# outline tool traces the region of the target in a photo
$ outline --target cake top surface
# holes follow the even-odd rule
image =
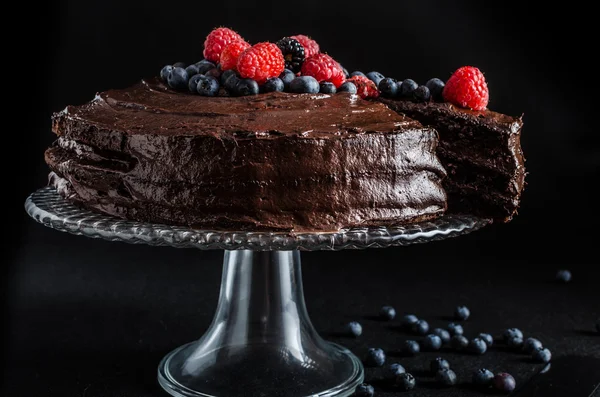
[[[299,94],[275,92],[258,95],[238,97],[206,97],[174,91],[157,79],[142,81],[126,89],[111,90],[97,94],[94,100],[79,106],[70,106],[53,117],[81,120],[99,127],[118,130],[128,134],[155,134],[169,136],[202,135],[268,138],[286,135],[296,135],[302,137],[327,137],[351,134],[379,132],[390,133],[425,127],[418,122],[398,114],[383,104],[363,99],[356,95],[347,93],[329,94]]]

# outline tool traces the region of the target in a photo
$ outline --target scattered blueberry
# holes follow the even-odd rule
[[[571,280],[572,276],[571,272],[568,270],[559,270],[556,275],[556,280],[560,282],[567,283]]]
[[[412,340],[408,340],[404,342],[404,347],[403,351],[408,354],[410,355],[414,355],[420,352],[420,346],[417,341]]]
[[[417,322],[412,325],[412,330],[415,334],[424,335],[428,333],[429,331],[429,324],[424,320],[418,320]]]
[[[440,349],[442,345],[442,341],[440,337],[431,333],[424,338],[423,343],[423,347],[425,350],[432,351],[436,351]]]
[[[472,380],[473,384],[480,387],[487,387],[491,386],[494,378],[494,374],[487,369],[483,368],[477,370],[473,373]]]
[[[195,75],[199,74],[199,70],[197,65],[193,64],[190,65],[185,68],[185,69],[188,74],[188,75],[190,78]]]
[[[236,76],[238,76],[237,75],[236,71],[232,70],[227,70],[221,74],[220,79],[221,85],[225,86],[226,81],[231,77]]]
[[[366,383],[364,383],[358,386],[357,386],[353,395],[353,396],[358,397],[373,397],[375,393],[374,388],[374,387]]]
[[[447,369],[451,368],[449,363],[446,359],[439,357],[436,358],[430,362],[430,371],[435,374],[438,371],[443,369]]]
[[[328,94],[335,94],[337,90],[334,84],[330,82],[324,82],[320,83],[320,88],[319,92],[321,93]]]
[[[368,78],[375,83],[376,86],[378,86],[381,80],[382,80],[386,77],[380,73],[376,71],[371,71],[366,74],[367,79]]]
[[[163,67],[160,72],[160,76],[163,81],[167,82],[168,78],[168,76],[172,70],[173,68],[173,66],[169,65],[167,65]]]
[[[182,62],[177,62],[173,64],[174,69],[176,67],[177,67],[185,69],[187,65],[186,63]]]
[[[402,373],[395,376],[395,381],[394,379],[395,386],[397,386],[400,390],[404,391],[408,391],[413,389],[415,387],[416,383],[414,376],[409,373]]]
[[[190,77],[190,78],[188,82],[188,90],[194,93],[198,93],[197,89],[200,78],[205,76],[198,74],[195,75]]]
[[[367,365],[375,367],[379,367],[383,366],[385,362],[386,356],[383,350],[379,348],[369,348],[367,355],[366,362]]]
[[[435,335],[439,336],[442,341],[442,343],[449,343],[451,339],[450,333],[446,330],[441,328],[436,328],[431,332]]]
[[[491,347],[493,344],[494,340],[491,334],[485,333],[480,333],[478,336],[478,338],[482,339],[486,343],[487,347]]]
[[[363,72],[359,71],[352,71],[354,72],[350,73],[350,77],[359,76],[367,77]]]
[[[434,101],[441,102],[443,101],[443,97],[442,94],[445,84],[441,79],[437,78],[433,78],[429,80],[428,80],[425,86],[429,89],[431,96]]]
[[[453,349],[460,350],[465,349],[469,344],[469,340],[463,335],[453,335],[451,339],[450,344]]]
[[[510,328],[506,330],[505,330],[503,334],[503,337],[506,342],[510,339],[516,337],[523,339],[523,332],[516,328]]]
[[[200,77],[197,84],[197,91],[199,95],[206,96],[216,96],[219,91],[219,85],[218,80],[212,77],[207,77],[202,75],[198,75],[202,77]]]
[[[462,326],[459,324],[454,323],[450,323],[447,327],[448,332],[453,336],[456,335],[462,335],[464,334],[464,330]]]
[[[546,348],[541,347],[536,349],[535,349],[532,354],[532,358],[537,362],[546,363],[550,362],[552,357],[550,350]]]
[[[388,305],[384,306],[380,309],[380,318],[387,320],[392,320],[394,319],[396,315],[396,311],[395,310],[392,306],[386,306]]]
[[[289,86],[292,81],[296,76],[293,71],[292,71],[288,69],[284,69],[284,71],[280,74],[279,78],[283,81],[284,85],[284,89],[285,91],[289,91]]]
[[[196,65],[198,68],[198,73],[203,74],[204,74],[213,69],[216,69],[216,65],[214,63],[207,61],[201,61],[196,64]]]
[[[219,80],[222,73],[221,70],[217,68],[213,68],[206,72],[204,75],[209,77],[213,77]]]
[[[380,82],[379,81],[378,88],[382,96],[388,98],[392,98],[396,97],[398,91],[398,87],[397,83],[394,79],[390,78],[384,78]]]
[[[425,86],[423,85],[419,85],[413,92],[413,99],[418,102],[427,102],[430,100],[431,96],[429,89]]]
[[[270,92],[283,92],[284,90],[284,84],[283,82],[280,78],[276,77],[275,78],[271,78],[266,81],[260,88],[262,93],[263,92],[267,93]]]
[[[345,82],[337,88],[337,92],[339,93],[342,92],[347,92],[352,94],[356,94],[357,93],[357,89],[356,85],[351,82]]]
[[[314,77],[310,76],[298,76],[293,79],[289,86],[290,92],[297,93],[318,93],[320,88],[318,81]]]
[[[402,317],[401,322],[401,327],[407,330],[411,329],[413,324],[417,322],[419,320],[415,315],[411,314],[407,314]]]
[[[402,83],[399,88],[400,90],[400,96],[407,98],[410,98],[413,94],[413,92],[417,89],[418,85],[414,80],[410,79],[406,79],[402,81]]]
[[[437,382],[438,382],[442,385],[447,386],[451,386],[455,385],[457,381],[457,377],[454,371],[448,368],[438,370],[435,376]]]
[[[454,317],[458,320],[463,320],[463,321],[468,319],[470,315],[470,311],[466,306],[462,305],[463,306],[457,306],[455,309],[454,313]]]
[[[487,350],[487,346],[486,342],[482,339],[477,337],[477,338],[472,339],[469,343],[468,348],[469,351],[475,354],[480,354],[478,355],[484,354]]]
[[[515,349],[521,349],[524,343],[522,338],[516,337],[514,337],[509,339],[508,338],[507,343],[508,347]]]
[[[258,84],[255,80],[251,79],[241,79],[235,87],[233,91],[234,95],[238,96],[242,96],[255,95],[259,93],[259,88]]]
[[[405,373],[406,371],[404,367],[401,364],[397,363],[393,363],[387,367],[387,372],[389,376],[389,377],[393,378],[397,375],[401,373]]]
[[[493,384],[496,389],[502,392],[511,392],[515,390],[516,386],[516,382],[513,376],[507,373],[499,373],[494,376],[493,380]]]
[[[361,324],[355,321],[352,321],[346,325],[346,330],[348,335],[356,337],[360,336],[362,333],[362,328]]]
[[[168,84],[171,88],[178,90],[183,90],[188,88],[188,75],[185,69],[178,67],[173,67],[167,78]]]
[[[534,350],[538,349],[543,347],[542,343],[538,339],[529,337],[523,342],[523,348],[524,352],[528,354],[532,354]]]

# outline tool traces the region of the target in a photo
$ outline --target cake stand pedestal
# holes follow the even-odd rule
[[[178,397],[215,396],[238,397],[259,397],[349,396],[363,380],[364,372],[360,360],[346,348],[322,339],[312,325],[306,310],[302,288],[300,250],[334,250],[397,246],[433,241],[465,234],[489,224],[489,220],[463,215],[447,215],[432,221],[400,227],[376,227],[347,229],[334,233],[303,233],[299,234],[260,232],[206,231],[167,225],[132,222],[82,209],[61,198],[53,188],[45,187],[31,194],[25,202],[26,211],[34,220],[54,229],[84,236],[131,243],[225,250],[220,295],[212,324],[200,339],[176,348],[161,361],[158,368],[158,381],[168,394]]]

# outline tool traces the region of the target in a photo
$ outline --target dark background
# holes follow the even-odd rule
[[[80,104],[92,99],[97,91],[127,86],[158,73],[163,65],[181,61],[190,63],[201,59],[203,39],[216,26],[230,26],[251,42],[272,41],[293,34],[308,34],[349,70],[376,71],[401,79],[410,77],[421,83],[434,76],[446,80],[457,67],[470,64],[485,72],[490,91],[490,109],[511,115],[524,114],[523,145],[528,173],[520,213],[509,225],[493,225],[471,235],[447,241],[398,248],[303,254],[307,304],[317,329],[325,335],[353,317],[367,316],[386,303],[393,303],[399,312],[416,312],[433,320],[450,313],[456,304],[467,303],[477,315],[472,321],[482,330],[518,326],[531,333],[541,333],[556,344],[557,356],[600,356],[599,339],[589,334],[600,312],[597,196],[593,194],[600,177],[600,137],[596,126],[597,66],[589,57],[595,51],[593,14],[575,5],[557,8],[520,1],[499,2],[423,0],[416,2],[333,2],[306,0],[299,2],[104,1],[47,2],[29,14],[27,28],[32,37],[24,45],[17,65],[29,65],[26,73],[6,74],[7,79],[21,82],[26,74],[28,86],[19,85],[15,115],[21,112],[22,127],[5,130],[12,144],[4,159],[10,204],[5,236],[5,395],[117,396],[160,395],[153,375],[159,359],[172,348],[199,336],[209,323],[216,303],[222,253],[129,245],[87,239],[55,232],[33,222],[22,209],[26,196],[46,183],[47,171],[42,154],[54,138],[50,130],[50,115],[70,104]],[[566,287],[552,282],[557,269],[571,268],[575,280]],[[508,360],[505,364],[525,380],[534,368]],[[385,335],[376,340],[366,337],[362,345],[392,343],[398,336]],[[458,388],[458,396],[469,392]]]

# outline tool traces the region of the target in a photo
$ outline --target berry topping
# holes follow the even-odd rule
[[[284,59],[280,49],[275,43],[263,42],[248,48],[239,55],[237,66],[237,70],[242,78],[254,79],[259,84],[263,84],[268,78],[277,77],[284,71]]]
[[[209,77],[202,75],[197,75],[200,76],[197,83],[197,91],[199,95],[206,96],[217,96],[219,89],[219,84],[218,80],[213,77]]]
[[[261,87],[260,85],[260,91],[264,93],[273,92],[280,92],[284,91],[284,85],[283,81],[279,78],[277,77],[276,77],[268,79]]]
[[[321,83],[320,84],[320,93],[329,94],[334,94],[338,91],[337,90],[334,84],[330,82],[323,82]]]
[[[336,61],[330,56],[324,53],[320,53],[306,59],[301,68],[301,74],[304,76],[312,76],[319,82],[327,81],[333,83],[337,88],[346,81],[343,70],[337,61]]]
[[[232,91],[233,95],[238,96],[242,96],[255,95],[259,93],[259,85],[255,80],[247,78],[238,80],[240,81],[234,86]]]
[[[386,356],[383,350],[379,348],[369,348],[368,351],[366,359],[366,364],[369,366],[375,367],[379,367],[383,366],[385,362]]]
[[[348,335],[356,337],[360,336],[362,333],[362,328],[361,324],[355,321],[352,321],[346,325],[346,330]]]
[[[289,69],[296,73],[300,72],[302,65],[306,58],[305,54],[305,50],[301,43],[297,40],[289,37],[284,37],[276,43],[281,50],[284,57],[285,63],[285,68]]]
[[[493,383],[494,387],[499,391],[504,392],[511,392],[515,390],[516,386],[516,382],[513,376],[507,373],[499,373],[494,376]]]
[[[488,347],[492,346],[494,341],[492,335],[491,335],[487,333],[481,333],[477,336],[481,339],[484,340],[484,341]]]
[[[378,87],[379,90],[382,96],[386,98],[392,98],[396,97],[398,90],[398,85],[396,81],[394,79],[390,78],[384,78],[379,82]]]
[[[166,82],[168,81],[168,77],[170,73],[173,69],[173,66],[170,65],[166,65],[161,69],[160,76],[162,80]]]
[[[547,363],[551,361],[552,356],[550,350],[546,348],[540,347],[533,351],[532,356],[533,360],[537,362],[543,363]]]
[[[414,376],[409,373],[404,372],[406,373],[401,373],[396,375],[394,381],[395,386],[397,386],[400,390],[404,391],[408,391],[413,389],[415,387],[416,383]]]
[[[391,306],[383,306],[380,311],[380,318],[381,318],[385,320],[392,320],[396,317],[396,313],[395,309]]]
[[[375,83],[366,77],[360,76],[354,76],[346,80],[353,83],[357,88],[357,93],[360,97],[364,99],[369,98],[376,98],[379,96],[379,92]]]
[[[410,355],[414,355],[420,352],[420,348],[419,343],[413,340],[408,340],[404,342],[403,351],[408,354]]]
[[[470,341],[468,345],[468,349],[471,353],[478,354],[480,355],[485,353],[487,350],[487,345],[483,339],[479,338],[475,338]]]
[[[280,74],[279,78],[283,81],[285,91],[289,91],[289,86],[292,80],[296,77],[295,73],[288,69],[284,69],[284,71]]]
[[[380,73],[376,71],[372,71],[368,73],[367,72],[366,77],[373,81],[376,85],[379,85],[380,81],[384,79],[385,77]]]
[[[355,397],[373,397],[375,394],[374,387],[366,383],[357,386],[353,395]]]
[[[355,71],[350,74],[350,77],[358,76],[367,77],[363,72],[359,71]]]
[[[216,65],[212,62],[205,59],[201,61],[200,61],[195,64],[198,68],[198,73],[202,74],[206,74],[209,71],[216,68]]]
[[[220,55],[220,60],[221,70],[225,71],[232,69],[236,69],[238,59],[241,53],[245,50],[251,46],[247,42],[240,40],[228,44],[224,48]]]
[[[337,89],[337,91],[338,93],[343,92],[347,92],[352,94],[356,94],[357,93],[357,89],[356,85],[351,82],[347,81],[341,85]]]
[[[237,41],[243,41],[243,38],[236,32],[228,28],[221,27],[215,29],[209,33],[205,40],[203,54],[206,59],[213,62],[219,62],[221,53],[226,46],[231,43]]]
[[[172,88],[178,90],[184,90],[188,88],[188,81],[189,77],[185,69],[181,67],[174,67],[169,74],[167,78],[168,85]]]
[[[457,377],[455,372],[449,368],[445,368],[438,371],[437,372],[435,377],[437,382],[444,386],[451,386],[455,385],[457,381]]]
[[[571,281],[572,275],[570,271],[568,270],[559,270],[556,275],[556,280],[560,282],[567,283],[570,281]]]
[[[197,74],[189,78],[188,84],[188,88],[190,92],[194,93],[198,93],[197,88],[199,80],[199,79],[204,76],[200,74]]]
[[[410,98],[413,96],[413,92],[417,89],[419,85],[413,80],[411,79],[406,79],[401,82],[399,89],[401,97]]]
[[[411,329],[413,324],[417,322],[419,320],[416,315],[410,314],[406,314],[408,315],[404,315],[401,321],[401,325],[404,329],[409,330]]]
[[[192,64],[188,66],[185,69],[188,74],[188,75],[190,78],[195,75],[199,74],[199,68],[196,64]]]
[[[469,341],[465,336],[461,335],[453,335],[450,342],[451,347],[457,350],[462,350],[466,348],[469,344]]]
[[[173,64],[174,69],[175,67],[179,67],[185,69],[187,65],[186,63],[182,62],[177,62]]]
[[[456,335],[463,335],[464,333],[463,327],[459,324],[454,323],[450,323],[447,327],[448,332],[453,336]]]
[[[318,93],[320,89],[320,86],[318,82],[314,77],[310,76],[298,76],[293,79],[290,84],[289,87],[290,92],[297,93]]]
[[[451,367],[450,366],[449,362],[441,357],[436,358],[430,362],[430,370],[433,374],[440,370],[444,369],[448,369]]]
[[[523,342],[523,349],[525,353],[531,354],[535,350],[536,350],[543,347],[542,343],[538,339],[529,337]]]
[[[407,371],[405,369],[401,364],[397,363],[392,363],[394,364],[390,364],[387,368],[387,372],[389,376],[393,378],[394,377],[399,374],[404,373]]]
[[[320,48],[317,42],[309,37],[305,35],[296,35],[289,37],[296,40],[303,46],[305,58],[307,59],[312,56],[320,53]]]
[[[226,82],[230,77],[237,76],[237,74],[235,70],[230,70],[223,72],[220,77],[221,86],[222,84],[224,87]]]
[[[477,370],[473,374],[472,379],[472,383],[477,386],[482,387],[488,387],[492,384],[494,377],[493,373],[487,369],[482,368]]]
[[[509,339],[515,338],[519,338],[523,339],[523,335],[522,331],[516,328],[508,328],[510,329],[505,330],[503,334],[503,338],[507,343]]]
[[[351,77],[350,76],[348,70],[340,64],[340,66],[342,69],[344,73],[344,76],[347,78]]]
[[[429,89],[425,86],[423,85],[419,85],[413,92],[413,99],[418,102],[427,102],[430,100],[431,96]]]
[[[442,345],[442,341],[440,337],[436,335],[432,334],[430,334],[425,337],[423,341],[423,348],[429,351],[436,351],[440,349]]]
[[[450,342],[451,337],[449,332],[447,330],[440,328],[435,328],[432,332],[433,334],[439,336],[442,341],[442,343],[446,343]]]
[[[432,78],[426,82],[425,86],[429,89],[431,96],[432,99],[437,102],[442,102],[443,98],[442,94],[445,84],[441,79],[437,78]]]
[[[454,72],[451,77],[447,81],[443,90],[443,96],[444,100],[460,107],[479,111],[483,110],[487,107],[489,100],[489,93],[486,81],[484,75],[478,68],[471,66],[463,66]]]
[[[470,311],[466,306],[462,305],[463,306],[457,306],[455,309],[454,313],[454,317],[458,320],[466,320],[468,319],[470,315]],[[421,86],[419,87],[423,87],[425,86]]]
[[[221,72],[218,67],[217,69],[216,67],[209,70],[205,73],[205,76],[213,77],[217,79],[218,80],[220,80],[221,74]]]

